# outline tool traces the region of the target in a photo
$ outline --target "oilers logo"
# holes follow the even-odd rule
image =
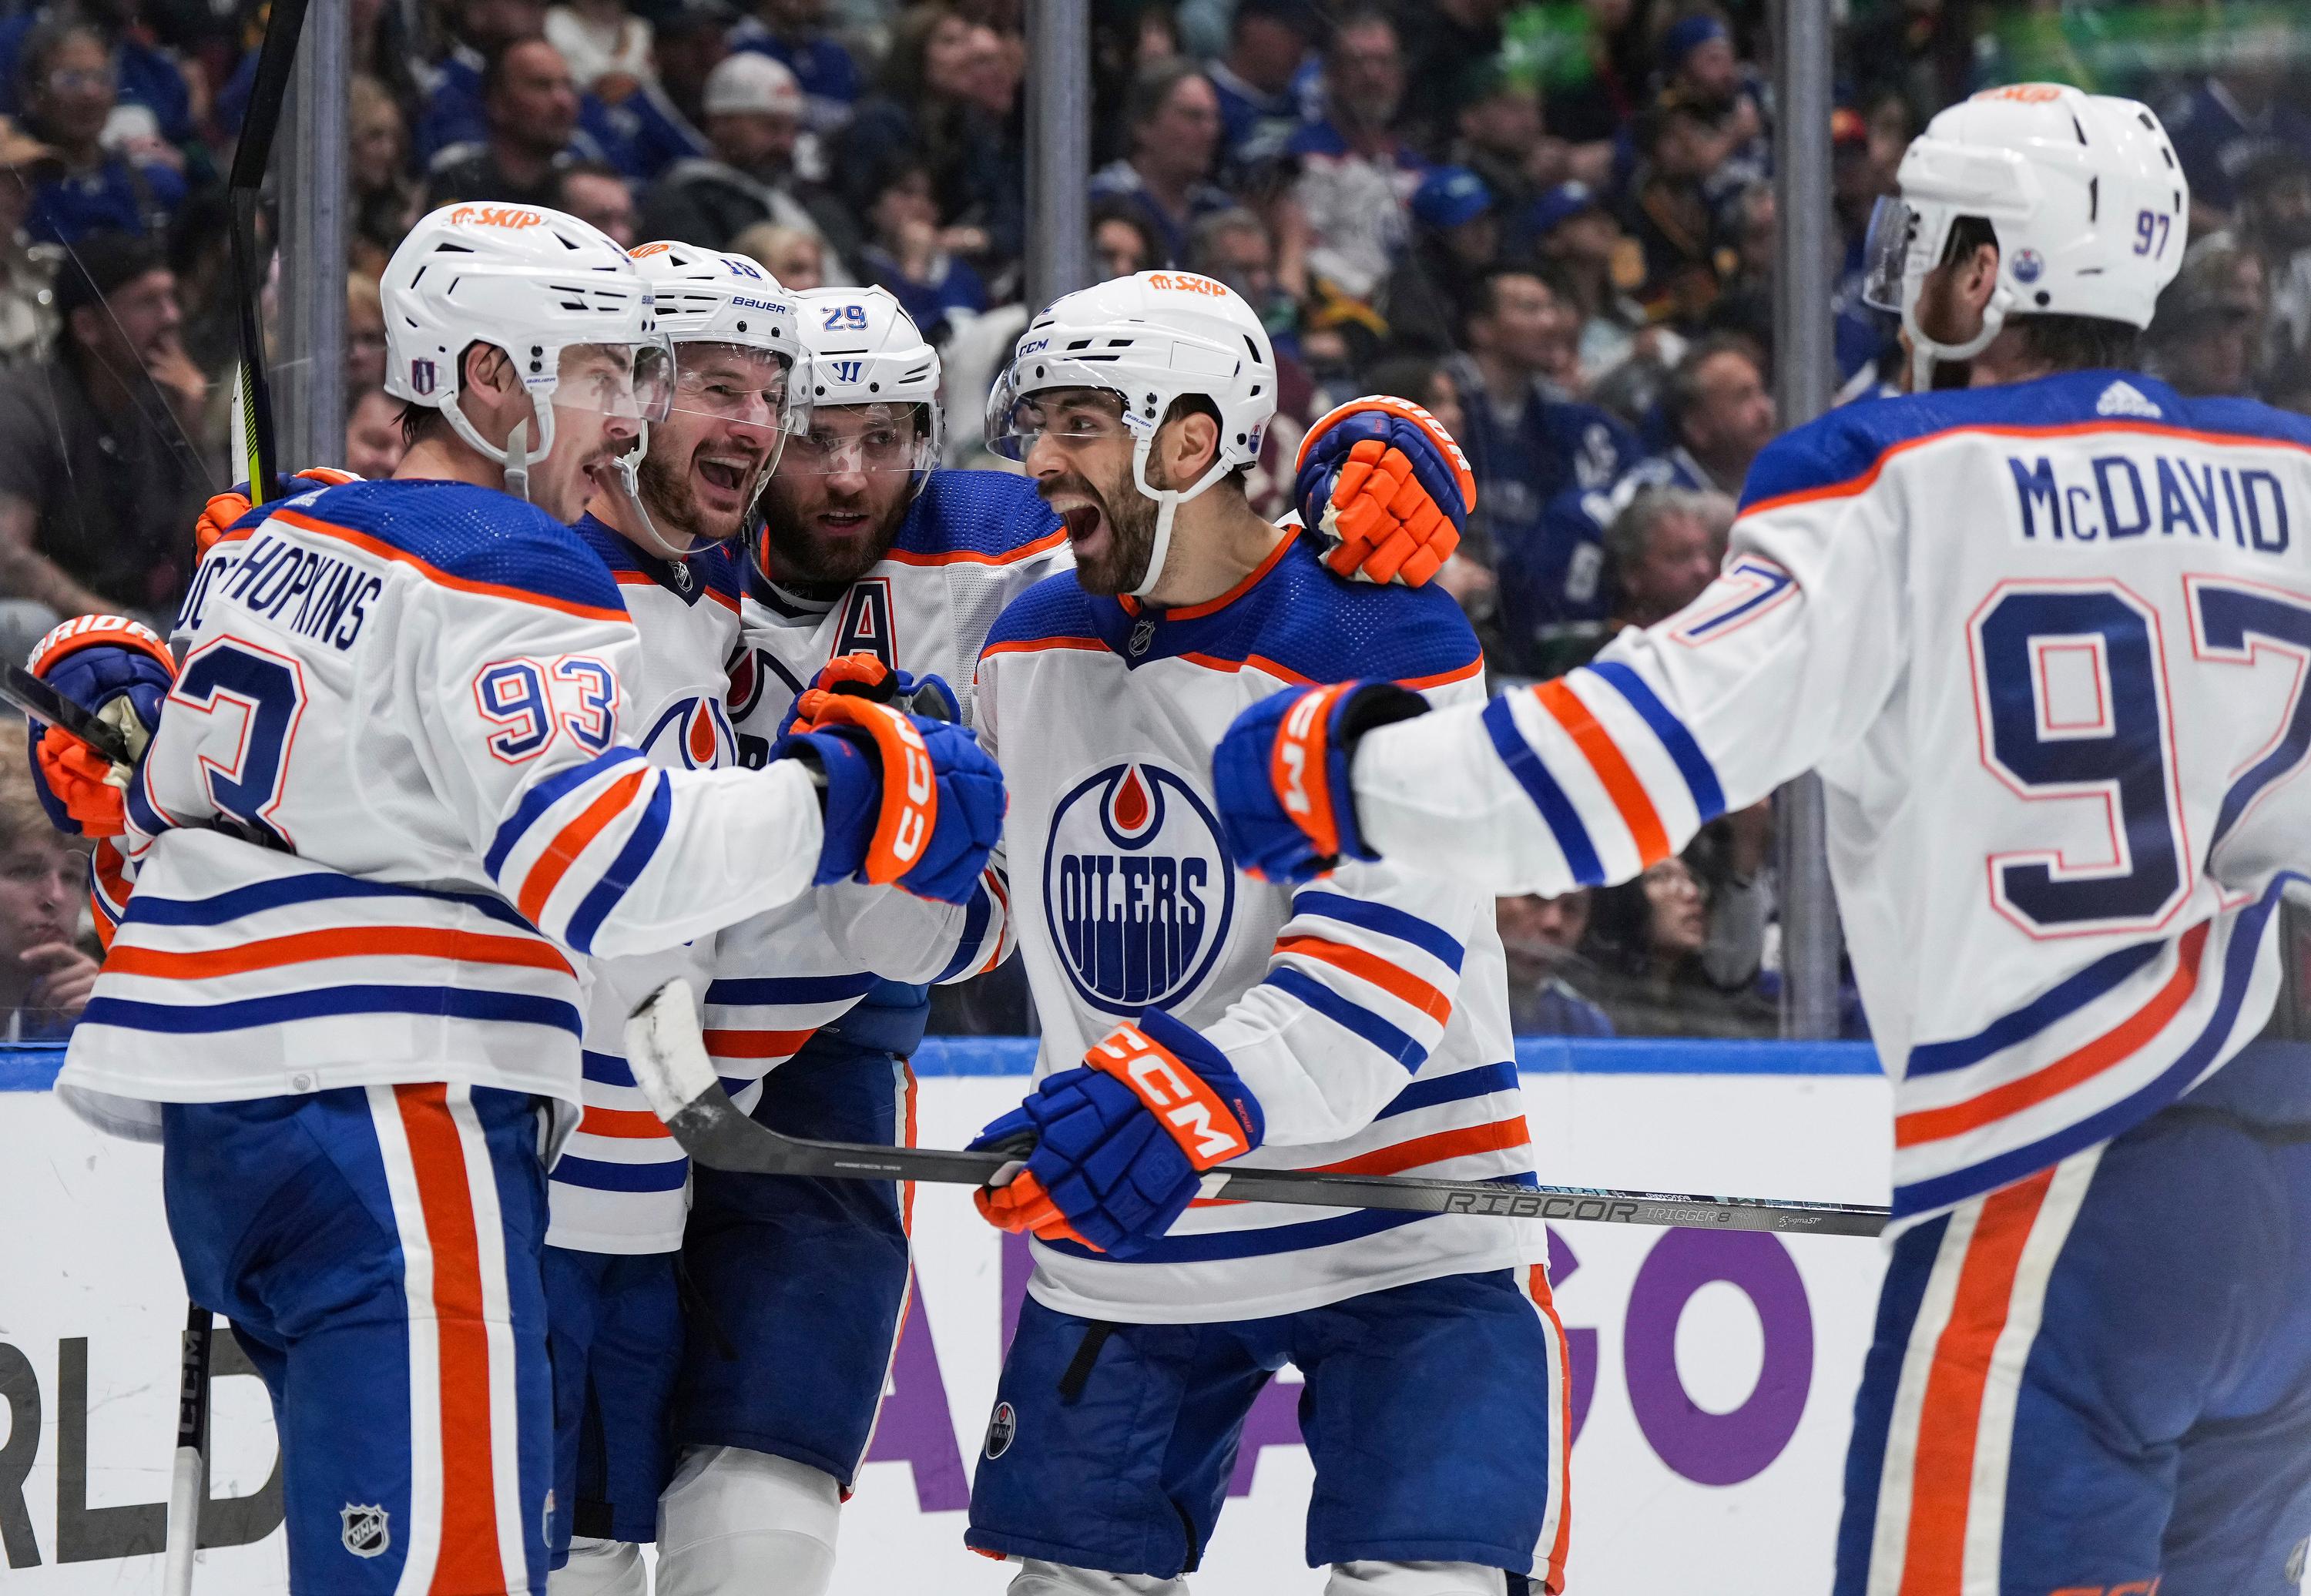
[[[1227,938],[1235,894],[1234,869],[1208,804],[1183,777],[1157,764],[1137,763],[1107,766],[1079,781],[1055,807],[1047,843],[1042,885],[1046,921],[1068,977],[1086,1001],[1108,1013],[1130,1016],[1149,1007],[1167,1007],[1190,994],[1210,970]]]
[[[668,768],[711,769],[735,763],[736,740],[720,702],[689,694],[672,702],[661,711],[641,742],[641,750],[651,763]]]

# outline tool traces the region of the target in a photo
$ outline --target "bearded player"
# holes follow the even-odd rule
[[[1869,238],[1872,301],[1902,315],[1920,392],[1839,410],[1772,445],[1751,470],[1724,575],[1682,614],[1614,642],[1592,667],[1527,692],[1436,713],[1382,685],[1255,708],[1223,744],[1216,775],[1242,855],[1278,880],[1374,856],[1504,890],[1553,894],[1632,876],[1715,815],[1813,769],[1827,788],[1830,864],[1856,972],[1895,1090],[1893,1249],[1856,1412],[1836,1559],[1839,1596],[2280,1593],[2300,1584],[2311,1506],[2311,1069],[2300,1047],[2259,1039],[2281,987],[2275,909],[2311,862],[2303,663],[2311,653],[2311,423],[2246,399],[2189,399],[2133,369],[2139,335],[2183,255],[2189,196],[2165,130],[2145,107],[2054,84],[1993,89],[1940,114],[1909,150]]]

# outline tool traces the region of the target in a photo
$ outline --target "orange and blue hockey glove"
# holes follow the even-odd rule
[[[203,557],[253,508],[245,482],[209,498],[196,519],[195,527],[196,558]],[[278,479],[275,500],[310,491],[296,485],[299,480],[322,485],[335,485],[362,480],[356,474],[338,468],[314,466],[296,474],[294,477]]]
[[[772,745],[771,758],[804,756],[815,763],[824,777],[824,836],[816,884],[849,879],[873,885],[893,885],[926,899],[959,903],[969,902],[987,859],[999,840],[1007,801],[999,768],[968,729],[955,723],[906,714],[894,706],[831,691],[815,707],[815,715]]]
[[[140,758],[158,724],[176,670],[173,658],[158,635],[133,619],[88,615],[54,627],[32,650],[27,667],[67,699],[121,731],[132,753]],[[125,792],[135,768],[116,764],[69,735],[34,721],[27,741],[36,793],[52,825],[66,834],[109,838],[126,832]]]
[[[1295,501],[1304,525],[1330,545],[1321,558],[1339,575],[1355,580],[1418,587],[1430,580],[1456,549],[1476,502],[1476,483],[1466,457],[1440,422],[1419,406],[1390,397],[1367,397],[1340,406],[1316,422],[1304,439],[1295,463]]]
[[[1354,803],[1351,766],[1356,744],[1365,731],[1425,712],[1429,705],[1417,693],[1388,682],[1352,682],[1286,690],[1252,705],[1239,715],[1217,745],[1213,756],[1214,790],[1225,838],[1239,868],[1257,878],[1296,884],[1327,872],[1347,859],[1368,861],[1377,858],[1359,833]]]
[[[894,706],[911,714],[950,721],[961,720],[960,704],[950,685],[934,673],[919,677],[886,666],[876,653],[860,650],[832,658],[795,701],[781,729],[783,734],[807,728],[818,719],[821,708],[831,696],[850,696]]]
[[[1089,1051],[1081,1066],[1048,1076],[1019,1107],[994,1121],[970,1146],[977,1150],[1033,1138],[1033,1147],[1007,1183],[974,1193],[981,1215],[996,1226],[1127,1258],[1165,1232],[1194,1199],[1203,1172],[1256,1149],[1264,1138],[1263,1110],[1223,1052],[1195,1030],[1161,1010],[1150,1009],[1135,1024],[1121,1025]]]

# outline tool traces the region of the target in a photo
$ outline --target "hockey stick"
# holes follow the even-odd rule
[[[214,1326],[211,1311],[194,1304],[189,1309],[182,1339],[179,1409],[168,1513],[163,1590],[170,1596],[182,1596],[190,1590],[200,1509],[206,1493],[211,1365]]]
[[[706,1051],[690,986],[678,979],[660,988],[637,1009],[625,1032],[629,1063],[654,1108],[687,1154],[709,1168],[773,1174],[981,1185],[1025,1155],[1025,1147],[965,1151],[837,1143],[786,1137],[749,1118],[731,1103]],[[1330,1174],[1304,1170],[1217,1170],[1204,1178],[1203,1198],[1304,1206],[1816,1234],[1876,1235],[1888,1221],[1886,1208],[1811,1202],[1784,1202],[1572,1187],[1526,1187],[1476,1182]]]
[[[0,699],[27,715],[75,739],[114,764],[133,768],[136,763],[121,731],[61,695],[49,684],[13,663],[0,667]]]

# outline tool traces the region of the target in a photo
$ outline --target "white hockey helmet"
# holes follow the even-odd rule
[[[1276,406],[1276,366],[1269,338],[1258,315],[1236,292],[1214,279],[1187,273],[1151,271],[1102,283],[1060,297],[1033,319],[989,397],[985,438],[991,451],[1012,459],[1025,459],[1042,428],[1042,411],[1033,396],[1046,390],[1090,388],[1112,391],[1121,398],[1121,421],[1134,438],[1134,484],[1160,506],[1148,569],[1134,597],[1147,597],[1163,574],[1175,510],[1238,467],[1255,463]],[[1146,475],[1153,440],[1175,400],[1190,395],[1207,398],[1218,413],[1219,445],[1216,459],[1201,477],[1183,489],[1156,489]]]
[[[793,475],[820,475],[844,468],[909,470],[918,490],[939,458],[944,438],[939,397],[940,358],[895,298],[885,287],[823,287],[797,293],[802,336],[811,358],[810,395],[814,410],[889,406],[894,420],[904,414],[912,419],[911,441],[883,464],[859,450],[829,446],[832,440],[805,440],[786,457],[785,468]]]
[[[744,256],[710,250],[677,241],[661,240],[640,244],[630,253],[637,273],[652,290],[658,326],[675,347],[676,371],[671,409],[702,413],[721,422],[739,417],[773,431],[779,440],[756,478],[755,495],[776,465],[786,439],[807,431],[810,407],[807,377],[810,358],[801,338],[795,296],[756,262]],[[704,344],[729,345],[776,356],[785,374],[777,387],[738,397],[711,394],[688,379],[682,346]],[[656,527],[641,499],[638,472],[650,443],[647,423],[637,445],[616,462],[628,509],[647,547],[662,558],[679,561],[695,551],[694,545],[676,545]]]
[[[1969,359],[1989,345],[2010,316],[2059,315],[2099,318],[2147,327],[2159,293],[2178,272],[2187,239],[2188,186],[2167,133],[2154,113],[2137,101],[2052,83],[2025,83],[1984,91],[1940,112],[1909,146],[1897,172],[1899,196],[1879,200],[1865,245],[1865,300],[1900,315],[1920,363],[1921,388],[1932,361]],[[1999,278],[1978,335],[1960,345],[1940,344],[1922,333],[1915,316],[1921,283],[1943,258],[1953,222],[1960,216],[1984,217],[1995,230],[2000,255]]]
[[[631,349],[631,383],[615,392],[563,395],[559,403],[600,406],[645,422],[663,418],[671,392],[671,349],[657,325],[652,295],[622,248],[588,222],[546,207],[461,204],[440,207],[421,220],[395,250],[379,283],[388,346],[386,392],[412,404],[440,409],[461,440],[505,468],[506,492],[527,499],[528,469],[550,453],[562,353],[573,345]],[[457,402],[464,353],[476,341],[501,348],[516,363],[532,399],[537,442],[528,448],[529,423],[517,423],[502,449],[484,440]]]

